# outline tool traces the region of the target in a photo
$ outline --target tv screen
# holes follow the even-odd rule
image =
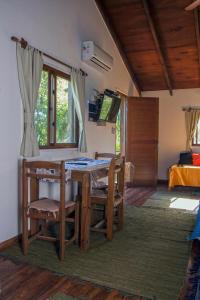
[[[118,95],[118,94],[110,90],[106,89],[104,92],[104,94],[101,94],[102,96],[100,100],[100,104],[101,103],[99,108],[98,121],[101,121],[115,123],[116,121],[120,106],[121,100]]]
[[[112,101],[112,106],[111,106],[107,120],[107,122],[116,123],[118,113],[120,108],[121,100],[119,97],[115,96],[113,96]]]
[[[112,107],[113,99],[112,97],[105,94],[104,93],[103,101],[102,99],[102,104],[99,116],[99,120],[102,121],[108,121],[108,119],[111,107]]]

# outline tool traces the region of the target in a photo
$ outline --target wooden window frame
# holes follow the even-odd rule
[[[56,124],[57,126],[56,119],[56,100],[57,102],[56,95],[56,87],[57,89],[56,82],[56,76],[66,79],[70,82],[71,78],[70,75],[63,72],[52,67],[48,65],[44,64],[43,67],[43,71],[47,71],[48,73],[48,117],[47,115],[48,122],[47,127],[48,125],[48,133],[47,140],[48,144],[46,145],[39,145],[39,149],[53,149],[72,148],[78,148],[78,147],[79,125],[77,115],[76,118],[76,138],[77,142],[75,143],[56,143]],[[51,89],[52,91],[51,84],[51,74],[54,78],[55,85],[54,92],[54,108],[55,106],[54,113],[54,131],[53,138],[54,136],[54,141],[52,144],[50,141],[50,124],[51,104]]]

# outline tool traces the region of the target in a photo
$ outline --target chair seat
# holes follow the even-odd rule
[[[95,190],[91,193],[90,198],[91,196],[91,203],[96,204],[94,203],[99,204],[104,204],[106,203],[108,199],[108,195],[107,191],[101,190]],[[122,201],[123,200],[123,196],[119,193],[116,192],[115,194],[114,201],[114,207],[117,207]]]
[[[92,186],[92,189],[97,190],[107,190],[108,186],[105,182],[101,181],[97,181],[95,184],[95,185]]]
[[[115,196],[114,207],[117,207],[122,203],[123,199],[122,195],[119,194]]]
[[[43,198],[41,199],[30,203],[29,208],[29,212],[32,209],[39,211],[47,212],[51,213],[55,213],[59,211],[60,206],[60,202],[58,200],[54,200],[46,198]],[[70,208],[74,206],[75,208],[75,202],[71,201],[67,201],[65,204],[65,209],[66,209]]]
[[[98,198],[96,197],[106,199],[108,195],[107,191],[103,189],[96,189],[92,190],[92,192],[90,196],[92,200],[92,198]]]

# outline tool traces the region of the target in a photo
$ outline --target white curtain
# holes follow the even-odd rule
[[[71,76],[71,84],[73,96],[75,107],[79,122],[79,142],[78,147],[80,152],[87,152],[86,136],[85,129],[85,77],[80,70],[72,69]]]
[[[75,107],[73,99],[72,89],[71,85],[72,84],[68,85],[68,120],[69,120],[67,128],[67,138],[68,136],[67,142],[70,143],[76,143],[76,125],[76,114]]]
[[[25,157],[31,157],[39,155],[39,148],[37,140],[36,132],[34,124],[34,116],[37,100],[38,92],[40,84],[41,76],[43,65],[43,61],[41,53],[37,50],[29,46],[24,49],[17,42],[17,61],[19,82],[22,101],[23,105],[24,113],[24,129],[22,142],[21,147],[20,154]]]
[[[125,156],[125,152],[126,136],[126,96],[121,94],[120,96],[121,100],[120,113],[120,152],[122,156]]]

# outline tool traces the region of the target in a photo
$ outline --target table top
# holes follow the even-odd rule
[[[65,166],[66,170],[74,170],[82,172],[89,172],[94,171],[105,168],[109,167],[110,163],[110,159],[100,160],[90,159],[92,158],[79,157],[81,158],[72,159],[68,160],[65,162]]]

